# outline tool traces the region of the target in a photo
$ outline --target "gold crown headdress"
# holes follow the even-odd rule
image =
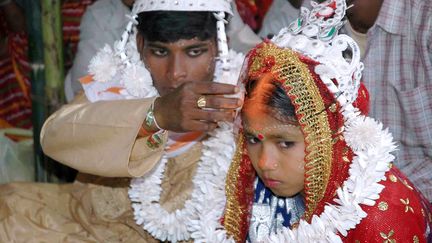
[[[292,49],[321,63],[316,67],[315,71],[329,88],[341,104],[349,103],[353,103],[356,98],[360,84],[361,74],[364,66],[360,59],[360,50],[356,42],[349,36],[342,34],[338,35],[338,30],[343,26],[345,13],[347,8],[345,0],[328,0],[319,4],[311,1],[313,9],[301,8],[301,16],[287,27],[281,30],[279,34],[271,40],[279,47]]]

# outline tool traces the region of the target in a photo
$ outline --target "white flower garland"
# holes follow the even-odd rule
[[[226,199],[224,189],[226,173],[233,154],[234,144],[232,132],[232,128],[223,127],[216,130],[208,140],[204,142],[204,150],[195,176],[193,180],[194,188],[191,199],[186,202],[184,209],[169,213],[160,206],[158,202],[160,197],[162,176],[167,160],[164,156],[155,170],[144,178],[135,179],[132,183],[129,193],[132,201],[137,224],[142,224],[147,231],[160,240],[180,241],[192,238],[197,242],[234,242],[227,238],[227,234],[219,222],[224,209]],[[301,220],[297,229],[292,230],[285,228],[277,234],[273,234],[268,238],[268,242],[342,242],[337,232],[346,237],[347,231],[354,228],[366,214],[361,208],[360,204],[372,206],[384,187],[377,183],[385,178],[384,174],[389,169],[388,165],[395,158],[390,153],[395,149],[391,134],[382,129],[382,125],[371,118],[361,116],[351,105],[344,112],[346,123],[344,135],[348,145],[353,149],[355,156],[349,170],[350,176],[337,191],[338,197],[334,200],[336,204],[326,206],[321,216],[313,216],[311,224]],[[100,56],[94,60],[92,68],[95,74],[101,74],[102,70],[106,70],[106,66],[98,66],[101,62],[110,67],[116,64],[103,61],[113,53],[106,47]],[[153,94],[154,87],[148,82],[142,82],[140,86],[150,88],[141,90],[139,95]],[[234,53],[230,53],[232,60],[236,60]],[[236,61],[235,67],[241,67]],[[116,73],[106,74],[111,77]]]
[[[188,228],[195,242],[235,242],[232,238],[227,239],[227,234],[220,222],[222,216],[224,211],[226,202],[225,187],[226,176],[236,148],[232,124],[221,124],[222,127],[217,129],[214,133],[212,133],[210,138],[203,142],[204,147],[202,161],[197,169],[197,173],[193,180],[194,184],[194,193],[197,188],[197,192],[192,194],[191,202],[194,206],[197,216],[188,223]]]
[[[161,178],[166,161],[165,157],[150,177],[137,179],[131,184],[130,197],[135,202],[133,206],[137,223],[143,225],[145,229],[158,239],[173,241],[184,240],[191,237],[197,242],[234,242],[232,238],[227,238],[227,234],[219,222],[222,213],[225,205],[225,196],[224,185],[226,174],[233,151],[232,129],[220,128],[204,144],[203,154],[194,181],[194,190],[192,194],[192,198],[185,203],[185,208],[169,214],[156,203],[159,199]],[[269,236],[266,241],[275,243],[296,242],[342,242],[338,233],[344,236],[368,215],[362,210],[361,205],[373,206],[384,188],[379,182],[386,179],[384,175],[389,169],[389,164],[395,158],[391,153],[395,148],[391,135],[387,130],[382,130],[382,124],[371,118],[360,115],[356,109],[349,105],[350,109],[343,112],[346,119],[344,135],[348,144],[356,155],[353,159],[349,172],[349,177],[337,191],[337,196],[334,200],[335,204],[325,206],[324,212],[319,216],[314,215],[310,224],[303,220],[299,221],[299,226],[295,229],[283,228],[281,232]],[[378,134],[366,140],[362,132],[370,129]],[[371,145],[365,148],[365,144]]]
[[[167,155],[163,155],[160,162],[151,172],[140,178],[132,180],[129,192],[129,196],[132,202],[136,223],[140,225],[158,240],[175,242],[192,238],[197,242],[235,242],[230,239],[226,239],[227,235],[219,221],[224,211],[226,201],[225,190],[225,179],[235,148],[232,125],[220,124],[220,128],[209,134],[210,138],[203,141],[203,150],[193,182],[194,186],[191,199],[187,200],[183,209],[176,210],[171,213],[167,212],[159,203],[163,173],[167,162]],[[158,96],[157,91],[153,85],[150,73],[143,65],[136,47],[136,19],[139,9],[134,9],[122,38],[114,44],[114,50],[108,46],[104,47],[91,61],[89,72],[96,82],[83,85],[86,95],[90,101],[121,99],[133,99]],[[235,84],[242,66],[244,58],[243,54],[228,50],[224,29],[218,28],[218,47],[220,54],[216,63],[215,74],[215,82]],[[112,94],[105,91],[110,87],[122,88],[118,94]],[[222,26],[222,19],[219,19],[218,24]],[[141,7],[142,3],[134,5]]]
[[[196,242],[234,242],[232,238],[227,238],[227,234],[220,222],[226,204],[225,187],[225,181],[227,172],[235,151],[235,144],[232,124],[220,124],[219,128],[209,134],[209,138],[203,141],[202,155],[198,163],[196,174],[193,179],[193,190],[190,199],[186,201],[183,209],[179,209],[171,213],[167,211],[159,204],[162,179],[168,157],[164,155],[153,171],[140,178],[132,180],[129,192],[129,196],[132,202],[136,223],[140,225],[154,237],[160,240],[175,242],[192,238]],[[244,59],[244,55],[230,50],[228,55],[231,63],[230,72],[223,72],[221,60],[216,62],[215,82],[226,83],[231,83],[237,79]],[[144,87],[152,86],[147,82]]]
[[[166,211],[159,203],[163,173],[167,162],[167,158],[165,154],[153,172],[143,177],[132,180],[129,192],[129,196],[132,202],[136,223],[140,225],[154,237],[160,240],[175,242],[192,238],[197,242],[222,242],[222,239],[226,239],[226,233],[219,222],[224,210],[226,200],[225,191],[225,179],[235,148],[235,144],[231,125],[224,125],[210,134],[211,137],[203,142],[203,149],[196,173],[193,179],[194,188],[190,199],[186,201],[183,209],[179,209],[171,213]],[[227,238],[226,242],[234,242]]]
[[[197,242],[233,242],[219,222],[224,209],[226,200],[224,188],[226,173],[233,154],[234,144],[232,132],[232,128],[225,127],[217,129],[208,140],[204,142],[203,154],[199,163],[196,175],[193,180],[194,188],[191,199],[186,202],[184,209],[169,213],[160,206],[158,202],[160,197],[162,176],[167,160],[166,155],[162,158],[158,166],[146,177],[133,180],[129,193],[133,204],[134,214],[138,224],[160,240],[178,241],[192,238]],[[273,234],[268,238],[268,242],[341,242],[341,238],[336,233],[346,236],[348,230],[353,229],[366,214],[359,205],[373,205],[384,187],[377,183],[385,178],[384,173],[389,170],[388,164],[395,158],[390,153],[395,149],[391,134],[382,129],[382,125],[371,118],[362,116],[349,104],[343,113],[346,121],[346,127],[344,135],[348,145],[352,148],[355,155],[349,171],[350,176],[337,191],[338,197],[334,200],[336,204],[326,206],[321,216],[313,216],[311,224],[301,220],[297,229],[292,230],[285,228],[277,234]],[[110,48],[105,47],[101,52],[92,62],[90,68],[98,83],[116,76],[117,72],[103,73],[119,62],[115,58]],[[129,76],[126,80],[133,80],[134,84],[122,83],[128,91],[125,97],[134,96],[151,96],[155,94],[149,78],[145,74],[145,80],[137,79],[133,77],[144,77],[138,69],[133,72],[127,72]],[[233,67],[238,67],[232,74],[238,72],[243,57],[230,52],[230,59],[235,61]],[[225,76],[217,67],[217,77]],[[225,79],[232,81],[232,76]],[[133,62],[132,67],[139,64]],[[321,77],[323,81],[327,81],[325,77]],[[135,89],[138,85],[143,89]],[[347,103],[341,102],[342,106]]]
[[[193,180],[194,188],[191,199],[186,202],[184,209],[169,213],[157,203],[161,192],[160,184],[166,161],[165,157],[153,173],[145,178],[135,179],[131,185],[130,195],[138,224],[143,224],[143,227],[155,237],[161,240],[177,241],[192,238],[196,242],[234,242],[232,238],[227,238],[227,233],[219,222],[224,208],[226,199],[224,189],[226,173],[234,151],[232,131],[231,127],[223,127],[214,132],[210,138],[204,142],[203,154],[199,163],[196,175]],[[389,169],[389,164],[395,157],[390,154],[395,148],[391,134],[386,130],[382,130],[382,125],[371,118],[360,115],[355,108],[343,112],[347,120],[344,135],[348,144],[356,155],[353,159],[349,172],[349,177],[337,191],[337,196],[334,200],[335,204],[325,206],[324,212],[319,216],[314,215],[310,224],[303,220],[300,221],[298,228],[292,230],[285,228],[279,233],[270,235],[266,241],[271,242],[343,242],[338,234],[346,236],[349,230],[354,229],[367,214],[362,210],[361,205],[373,206],[384,188],[379,182],[385,179],[384,175]],[[379,134],[371,137],[365,143],[363,133],[364,129],[371,129]],[[364,143],[374,145],[365,147]]]
[[[129,192],[136,221],[140,225],[156,238],[163,241],[167,240],[175,242],[192,238],[197,242],[234,242],[233,238],[227,238],[227,233],[219,222],[225,207],[226,200],[225,191],[225,178],[234,150],[235,145],[231,127],[223,126],[212,133],[210,138],[203,142],[204,147],[193,182],[194,186],[191,199],[187,200],[183,209],[169,213],[159,205],[162,178],[168,157],[164,156],[152,172],[141,178],[133,179]],[[347,105],[343,113],[346,121],[344,136],[348,145],[352,148],[355,155],[349,170],[349,177],[337,191],[337,196],[334,200],[335,204],[325,206],[324,211],[320,216],[314,215],[310,224],[301,219],[297,229],[283,228],[281,232],[269,236],[267,242],[342,242],[338,233],[344,236],[367,216],[360,205],[374,205],[384,187],[378,183],[385,178],[385,174],[389,169],[389,163],[395,158],[390,153],[395,149],[391,134],[382,129],[382,125],[371,118],[362,116],[351,105]],[[112,82],[118,79],[124,81],[120,85],[126,88],[122,94],[124,98],[148,97],[156,94],[149,75],[143,72],[136,49],[134,35],[132,35],[124,49],[120,45],[120,53],[116,53],[110,47],[105,47],[91,62],[89,69],[95,80],[99,82],[90,87],[96,91],[91,92],[86,90],[86,94],[95,94],[95,100],[107,98],[99,95],[99,91],[106,89],[101,83],[108,80]],[[218,82],[231,81],[232,73],[222,72],[217,67],[216,75],[223,78]],[[353,100],[356,93],[352,93],[353,98],[347,95],[347,101]],[[331,87],[331,82],[322,77],[323,81]],[[126,64],[124,62],[125,52],[129,52]],[[129,36],[125,35],[121,42],[123,44]],[[337,94],[338,89],[332,89],[333,94]],[[236,63],[232,67],[242,67]],[[340,104],[345,106],[346,100]],[[356,70],[363,69],[361,65]],[[235,60],[231,53],[231,60]],[[352,48],[356,51],[355,44]]]
[[[204,146],[197,170],[196,175],[193,180],[194,188],[191,199],[186,201],[184,209],[170,213],[163,209],[159,203],[160,195],[162,190],[160,186],[167,159],[165,154],[154,170],[143,177],[132,180],[129,194],[134,212],[136,222],[156,238],[163,241],[168,240],[174,242],[192,238],[197,242],[234,242],[227,238],[222,226],[219,221],[223,213],[226,201],[225,192],[225,179],[235,148],[232,125],[220,124],[221,127],[212,132],[209,139],[202,142]],[[92,60],[89,69],[90,73],[94,75],[95,82],[90,85],[84,85],[87,97],[94,102],[99,100],[114,99],[130,99],[156,96],[157,92],[152,83],[151,77],[140,60],[136,50],[134,50],[135,42],[132,38],[125,48],[128,53],[128,65],[121,65],[120,57],[108,46],[101,50]],[[230,50],[228,55],[231,62],[230,67],[230,72],[223,71],[221,60],[216,61],[215,82],[230,83],[237,81],[245,55]],[[111,86],[124,88],[118,96],[109,96],[101,92]],[[106,74],[107,67],[112,71]]]

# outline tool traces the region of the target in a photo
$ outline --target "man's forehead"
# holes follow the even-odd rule
[[[172,42],[151,41],[147,41],[145,42],[146,46],[153,47],[176,48],[188,48],[199,47],[210,46],[215,45],[215,40],[211,39],[207,40],[199,40],[198,38],[194,38],[188,40],[182,39]]]

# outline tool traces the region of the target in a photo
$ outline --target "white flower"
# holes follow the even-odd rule
[[[324,76],[329,78],[330,79],[335,78],[337,76],[336,71],[333,67],[327,65],[321,64],[320,64],[316,66],[314,70],[316,74],[320,76],[320,77],[324,77]]]
[[[382,138],[382,134],[381,132],[382,128],[382,124],[377,122],[373,119],[369,117],[362,116],[358,116],[350,121],[347,125],[344,136],[347,143],[351,147],[356,151],[363,151],[369,149],[373,149],[381,146]]]
[[[109,45],[105,45],[104,48],[99,51],[90,61],[88,68],[89,73],[93,76],[94,80],[100,82],[105,82],[109,81],[116,75],[118,67],[120,64],[120,60],[114,53]]]
[[[123,74],[121,80],[122,83],[125,87],[129,94],[137,98],[153,97],[157,96],[157,92],[152,83],[152,79],[150,74],[148,70],[142,65],[131,65],[127,67],[123,70]]]
[[[137,47],[136,38],[131,38],[125,48],[125,52],[131,63],[140,63],[141,61],[140,55],[137,49]]]

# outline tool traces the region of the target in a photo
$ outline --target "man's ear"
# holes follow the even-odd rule
[[[144,43],[145,41],[143,37],[140,33],[137,33],[136,38],[137,47],[138,51],[139,52],[141,57],[143,56],[143,52],[142,54],[144,47]]]

